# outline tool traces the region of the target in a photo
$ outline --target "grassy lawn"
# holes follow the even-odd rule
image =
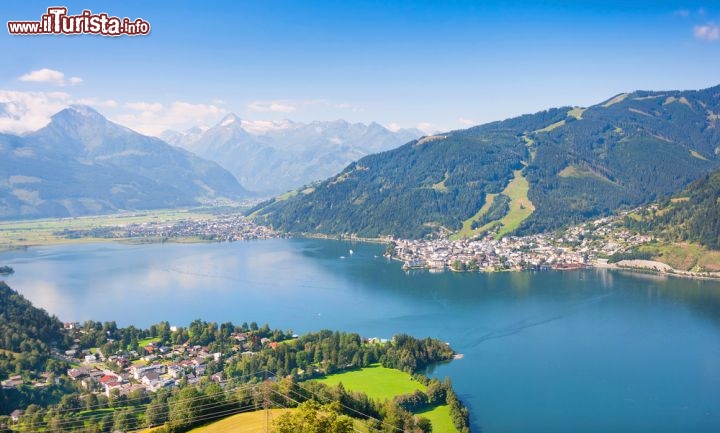
[[[426,391],[426,386],[412,379],[409,374],[398,370],[386,368],[376,364],[370,367],[331,375],[319,380],[321,382],[333,386],[341,382],[346,390],[363,392],[373,399],[378,400],[387,400],[399,395],[411,393],[417,390]],[[415,414],[428,418],[432,423],[434,432],[451,433],[456,433],[457,430],[452,423],[449,406],[444,405],[425,409]]]
[[[259,411],[244,413],[232,416],[210,424],[190,430],[189,433],[225,433],[229,432],[238,433],[261,433],[265,431],[267,417],[266,411]],[[270,409],[270,422],[283,414],[292,409]]]
[[[266,425],[267,417],[265,411],[258,411],[238,414],[189,431],[188,433],[263,433],[267,431],[272,431],[272,422],[286,412],[291,411],[295,409],[270,409],[270,427],[266,430]],[[368,433],[365,423],[359,420],[354,420],[354,431],[362,433]],[[151,433],[158,428],[142,430],[140,433]],[[434,430],[438,432],[443,430]]]
[[[411,393],[418,389],[424,391],[427,387],[412,379],[410,375],[401,371],[386,368],[376,364],[367,368],[330,375],[318,381],[332,386],[342,382],[346,390],[363,392],[373,399],[382,400],[390,399],[397,395]],[[227,432],[240,433],[260,433],[265,431],[266,414],[264,410],[235,415],[189,431],[189,433],[223,433]],[[425,409],[416,414],[428,418],[432,423],[434,432],[457,433],[450,416],[449,406],[444,405]],[[270,419],[275,419],[291,409],[272,409]],[[364,423],[357,421],[355,425],[355,430],[361,432],[367,431]],[[141,433],[151,433],[154,429],[141,430]]]
[[[297,195],[299,191],[295,190],[291,190],[276,197],[276,201],[283,201],[287,200],[292,197]]]
[[[454,433],[458,432],[453,423],[450,414],[450,409],[448,405],[444,405],[431,408],[429,408],[416,413],[416,415],[427,418],[432,422],[433,432]]]
[[[317,381],[332,386],[336,385],[341,382],[346,390],[357,391],[363,392],[373,399],[380,400],[387,400],[392,398],[397,395],[411,393],[417,390],[425,391],[426,387],[422,384],[412,379],[410,375],[399,370],[391,369],[376,364],[366,368],[331,375]]]
[[[448,189],[445,183],[449,177],[447,172],[446,172],[443,179],[439,182],[437,183],[432,185],[432,188],[438,192],[443,193],[449,192],[448,191]]]
[[[77,415],[78,417],[95,418],[99,418],[106,414],[111,414],[116,410],[112,408],[102,408],[100,409],[89,410],[78,412]]]
[[[514,172],[514,179],[508,185],[502,193],[509,196],[511,200],[510,205],[510,211],[501,220],[503,226],[499,231],[496,238],[500,238],[506,234],[510,233],[519,227],[522,222],[526,219],[534,212],[535,208],[532,202],[528,199],[529,184],[522,174],[521,169]]]
[[[529,150],[530,156],[530,162],[534,161],[536,156],[537,151],[534,147],[535,141],[527,136],[528,135],[523,135],[522,138],[526,145]],[[525,165],[527,163],[523,162],[521,162]]]
[[[156,343],[160,342],[160,338],[158,337],[153,337],[144,339],[138,341],[138,344],[142,347],[144,347],[151,343]]]
[[[534,212],[535,208],[533,204],[528,198],[529,184],[522,174],[522,170],[515,170],[514,176],[502,193],[510,197],[509,211],[503,218],[498,221],[492,221],[472,231],[472,222],[482,217],[489,209],[492,204],[496,194],[488,194],[484,204],[477,213],[470,218],[464,221],[461,230],[454,235],[451,240],[476,236],[495,227],[497,224],[503,224],[495,238],[498,239],[518,228],[522,222],[526,219]]]
[[[608,101],[604,104],[601,106],[605,108],[620,102],[627,98],[628,95],[629,97],[629,93],[624,93],[616,96]]]
[[[564,119],[559,121],[540,129],[532,132],[538,133],[545,132],[549,132],[559,127],[564,125],[566,123]]]
[[[697,271],[708,271],[715,272],[720,271],[720,251],[712,251],[699,245],[685,242],[686,243],[655,243],[644,246],[639,249],[641,251],[647,251],[653,254],[655,260],[665,263],[678,270],[699,272]]]
[[[472,228],[473,221],[477,220],[487,213],[497,194],[487,194],[485,202],[477,213],[468,219],[464,221],[461,230],[455,235],[451,236],[451,240],[454,240],[473,237],[479,235],[490,228],[495,223],[493,222],[487,224],[474,230]]]
[[[614,182],[609,179],[601,174],[589,169],[580,168],[572,165],[569,165],[558,173],[558,177],[569,178],[593,178],[607,183],[614,184]]]
[[[585,112],[586,108],[576,107],[575,107],[567,112],[568,116],[570,116],[574,117],[578,120],[582,120],[582,114]]]

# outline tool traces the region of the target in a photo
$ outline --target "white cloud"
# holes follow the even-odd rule
[[[139,111],[146,112],[157,113],[163,110],[163,105],[159,103],[136,102],[124,104],[125,106],[134,110]]]
[[[185,102],[175,102],[168,105],[154,102],[134,102],[123,105],[133,111],[111,116],[112,120],[139,132],[150,135],[157,135],[168,129],[179,130],[185,130],[190,125],[201,125],[214,122],[228,111],[213,104],[197,104]]]
[[[242,128],[249,133],[258,135],[265,134],[271,131],[287,129],[294,127],[294,123],[288,120],[273,121],[269,120],[253,120],[255,121],[242,120],[241,123]]]
[[[709,24],[695,26],[693,31],[696,38],[701,40],[710,41],[715,41],[720,39],[720,26],[714,23],[707,23]]]
[[[73,103],[70,95],[63,92],[27,92],[4,90],[0,90],[0,131],[18,134],[36,130],[46,125],[54,114]]]
[[[61,86],[64,85],[64,74],[58,71],[45,68],[22,75],[19,79],[20,81],[31,82],[53,82],[56,84]]]
[[[86,105],[95,107],[106,108],[115,108],[119,106],[118,102],[114,100],[110,99],[106,100],[100,100],[93,98],[80,98],[72,102],[75,104]]]
[[[400,130],[401,128],[401,127],[398,123],[394,122],[392,122],[386,126],[387,129],[393,132],[396,132]]]
[[[437,132],[437,128],[432,124],[428,122],[421,122],[416,125],[416,128],[425,133],[429,135],[431,135]]]
[[[364,108],[352,105],[353,104],[345,103],[342,103],[334,105],[334,108],[338,109],[349,110],[356,113],[365,112]]]
[[[196,104],[185,102],[176,102],[166,105],[154,102],[137,102],[121,104],[112,99],[102,100],[91,98],[74,99],[70,94],[63,92],[25,92],[0,89],[0,131],[17,134],[34,131],[45,126],[53,115],[72,104],[80,104],[110,110],[107,117],[116,122],[142,133],[156,135],[167,129],[185,130],[190,125],[213,124],[228,111],[211,104]]]
[[[478,124],[480,122],[477,122],[473,120],[460,117],[458,120],[460,124],[461,124],[464,126],[473,126]]]
[[[84,81],[79,77],[71,77],[66,80],[65,75],[61,72],[53,69],[43,68],[23,75],[18,78],[20,81],[29,82],[48,83],[52,83],[58,86],[62,86],[69,85],[74,86]]]
[[[248,104],[248,108],[252,111],[261,112],[277,112],[288,113],[296,111],[296,106],[290,104],[286,102],[260,101],[255,101]]]

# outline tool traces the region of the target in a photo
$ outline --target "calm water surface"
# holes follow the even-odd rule
[[[243,243],[142,245],[98,244],[40,248],[1,254],[0,264],[12,265],[17,273],[7,278],[9,284],[37,305],[66,321],[115,320],[120,325],[146,326],[164,320],[183,326],[194,320],[270,323],[271,327],[304,332],[325,328],[354,331],[366,336],[389,337],[398,332],[441,338],[466,357],[435,368],[431,375],[450,376],[462,399],[470,406],[474,432],[720,432],[720,283],[595,270],[561,272],[477,274],[403,272],[398,263],[382,259],[382,245],[315,240],[273,240]]]

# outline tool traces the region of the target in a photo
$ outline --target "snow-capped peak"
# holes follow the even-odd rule
[[[272,131],[275,131],[289,129],[296,125],[295,123],[289,120],[285,119],[277,121],[267,120],[258,120],[252,121],[246,120],[242,120],[241,127],[248,133],[256,135],[262,135]]]
[[[226,127],[231,125],[237,122],[237,123],[241,123],[242,122],[239,117],[232,113],[230,113],[221,121],[219,125],[223,127]]]

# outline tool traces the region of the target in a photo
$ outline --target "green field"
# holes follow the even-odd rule
[[[161,337],[152,337],[144,339],[138,341],[138,345],[141,345],[139,346],[144,347],[151,343],[159,343],[161,339],[159,338]]]
[[[189,431],[188,433],[259,433],[272,432],[272,422],[285,413],[295,409],[270,409],[269,418],[265,411],[259,411],[244,413],[232,416]],[[367,433],[367,428],[364,422],[358,420],[354,420],[354,432]],[[142,430],[141,433],[151,433],[158,428]],[[445,430],[434,430],[438,432]]]
[[[195,211],[179,210],[154,210],[152,211],[140,211],[109,215],[66,218],[14,221],[0,221],[0,251],[8,249],[19,248],[28,246],[91,242],[96,242],[100,240],[107,241],[108,239],[83,238],[77,239],[70,239],[53,234],[64,229],[73,230],[86,230],[106,226],[122,226],[135,223],[156,222],[170,222],[192,218],[207,218],[211,215]]]
[[[472,223],[484,215],[489,209],[496,195],[494,194],[488,194],[485,203],[477,213],[470,218],[464,221],[461,230],[451,239],[466,238],[477,236],[491,229],[501,223],[501,227],[496,236],[497,239],[517,229],[523,221],[529,217],[535,210],[533,203],[528,199],[529,184],[522,174],[522,170],[515,170],[514,176],[502,193],[510,197],[509,211],[503,218],[498,221],[492,221],[472,231]]]
[[[586,169],[571,165],[569,165],[559,172],[558,173],[558,177],[569,178],[594,178],[606,182],[613,184],[611,180],[597,172],[589,169]]]
[[[529,217],[534,212],[535,208],[533,204],[528,198],[529,184],[522,174],[522,170],[516,170],[514,173],[515,177],[508,185],[502,193],[511,198],[510,207],[510,211],[501,219],[502,227],[496,236],[497,240],[506,234],[510,233],[517,229],[523,221]]]
[[[370,367],[331,375],[318,381],[333,386],[342,382],[345,390],[363,392],[371,398],[381,401],[391,399],[398,395],[411,393],[417,390],[425,391],[427,387],[413,379],[409,374],[398,370],[386,368],[377,364]],[[189,431],[189,433],[223,433],[227,432],[240,433],[260,433],[265,431],[267,415],[264,410],[235,415]],[[432,423],[434,432],[453,433],[457,432],[451,420],[449,406],[443,405],[421,411],[416,414],[428,418]],[[274,409],[269,412],[271,420],[292,409]],[[356,422],[355,431],[365,432],[365,425],[361,422]],[[151,433],[153,429],[147,429],[142,433]]]
[[[398,370],[386,368],[376,364],[366,368],[331,375],[317,381],[333,386],[342,383],[344,388],[350,391],[363,392],[373,399],[382,401],[391,399],[399,395],[411,393],[417,390],[426,391],[425,385],[416,381],[407,373]],[[451,421],[449,406],[443,405],[432,408],[428,408],[415,414],[428,418],[432,423],[434,432],[451,433],[458,433]]]
[[[439,182],[435,184],[432,185],[432,188],[437,191],[437,192],[444,193],[448,192],[448,189],[445,183],[448,179],[448,172],[446,172],[443,179]]]
[[[473,222],[479,219],[488,212],[497,194],[487,194],[485,202],[478,212],[468,219],[464,221],[461,230],[455,235],[451,236],[451,240],[455,240],[465,238],[469,238],[477,236],[488,230],[498,223],[496,222],[492,222],[473,230],[472,227]]]
[[[266,431],[266,425],[268,418],[268,414],[264,411],[255,411],[246,413],[238,414],[204,426],[190,430],[189,433],[225,433],[229,432],[238,433],[261,433]],[[272,426],[272,421],[280,416],[291,409],[271,409],[269,412],[270,426]]]
[[[399,370],[386,368],[376,364],[366,368],[331,375],[317,381],[334,387],[341,382],[346,390],[360,391],[366,394],[371,398],[377,400],[387,400],[392,398],[397,395],[412,393],[416,390],[426,391],[424,385],[412,379],[410,375]]]
[[[578,120],[582,120],[582,115],[586,110],[586,108],[576,107],[575,107],[567,112],[568,116],[572,116]]]
[[[450,412],[450,407],[447,405],[444,405],[430,408],[417,412],[416,415],[424,417],[430,420],[433,428],[433,432],[454,433],[458,432],[453,424]]]
[[[559,121],[554,123],[543,128],[542,128],[532,132],[536,133],[549,132],[561,126],[565,125],[566,121],[565,120],[561,120]]]
[[[653,254],[653,259],[666,264],[677,270],[699,272],[709,271],[710,272],[720,272],[720,251],[716,251],[710,250],[698,244],[684,242],[670,243],[659,242],[646,245],[640,247],[639,251]]]

